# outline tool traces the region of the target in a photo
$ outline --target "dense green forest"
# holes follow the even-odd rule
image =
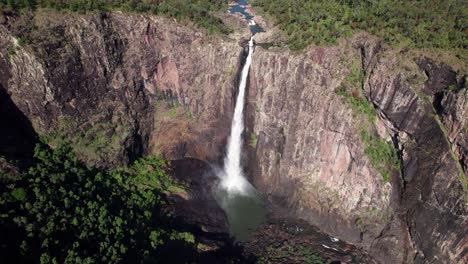
[[[285,33],[288,44],[294,49],[300,49],[312,43],[319,45],[334,45],[340,37],[347,37],[357,30],[364,30],[380,37],[395,46],[402,46],[420,48],[436,48],[450,50],[462,50],[467,48],[468,42],[468,9],[465,0],[379,0],[375,1],[369,0],[332,0],[328,1],[310,0],[252,0],[253,5],[260,8],[274,18],[279,26]]]
[[[165,207],[165,194],[172,191],[181,191],[182,186],[177,185],[165,172],[166,166],[164,161],[156,157],[146,157],[134,162],[131,166],[110,170],[105,170],[86,167],[77,160],[70,147],[64,144],[52,150],[45,143],[36,145],[35,154],[36,163],[19,177],[12,177],[0,172],[0,258],[7,263],[111,263],[123,262],[127,263],[181,261],[183,262],[192,258],[197,246],[194,236],[190,233],[180,229]]]
[[[50,8],[58,10],[68,10],[76,12],[95,11],[101,11],[120,10],[134,12],[142,12],[168,16],[177,18],[179,20],[183,20],[187,19],[192,21],[199,26],[205,28],[210,32],[215,32],[228,33],[230,29],[224,25],[220,19],[216,16],[216,12],[221,10],[223,11],[227,10],[227,6],[228,0],[0,0],[0,9],[25,10],[39,8]]]

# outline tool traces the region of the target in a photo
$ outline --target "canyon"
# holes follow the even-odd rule
[[[301,52],[270,44],[276,40],[271,32],[260,32],[255,37],[256,43],[247,84],[243,161],[247,177],[265,197],[271,209],[281,217],[298,219],[344,241],[351,243],[380,263],[465,263],[468,257],[467,185],[465,175],[468,164],[468,96],[466,71],[429,57],[412,55],[408,51],[392,49],[376,38],[365,33],[358,33],[335,46],[325,47],[312,46]],[[49,138],[52,146],[57,138],[66,138],[71,141],[80,160],[89,165],[110,168],[125,164],[144,154],[158,154],[173,162],[179,176],[199,186],[215,184],[216,178],[200,176],[212,165],[220,166],[223,159],[236,99],[239,76],[248,51],[247,42],[250,36],[244,21],[225,13],[222,20],[236,29],[228,36],[210,35],[192,25],[161,17],[115,12],[96,14],[76,14],[39,10],[32,14],[5,14],[0,21],[0,106],[2,127],[0,140],[1,168],[14,172],[17,168],[5,160],[28,160],[38,138]],[[397,151],[400,167],[389,169],[389,179],[385,180],[369,159],[362,135],[364,125],[379,139],[390,143]],[[354,70],[363,75],[353,93],[361,93],[375,110],[376,120],[370,120],[354,109],[339,91]],[[212,203],[212,197],[204,197],[209,190],[194,190],[190,198],[179,197],[187,206],[180,209],[182,215],[196,214],[196,205]],[[215,217],[204,222],[202,213],[193,221],[207,230],[223,233],[226,228],[220,208],[211,208]],[[27,36],[28,44],[20,43],[18,35]],[[187,202],[199,198],[201,202]]]

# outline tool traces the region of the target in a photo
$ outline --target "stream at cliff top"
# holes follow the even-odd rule
[[[249,28],[252,35],[254,35],[257,33],[262,32],[266,32],[253,20],[253,16],[246,11],[247,7],[247,1],[245,0],[237,0],[236,3],[229,8],[229,12],[232,14],[241,14],[249,24]]]

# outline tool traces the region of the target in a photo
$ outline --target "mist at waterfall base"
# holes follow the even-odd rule
[[[249,52],[242,70],[240,83],[232,122],[231,131],[228,141],[227,150],[224,162],[224,168],[216,172],[220,179],[220,183],[215,193],[215,198],[227,215],[230,232],[237,241],[244,241],[248,239],[250,233],[264,221],[266,216],[266,210],[261,196],[258,192],[247,180],[244,175],[241,162],[243,141],[241,136],[244,129],[244,120],[243,116],[245,92],[252,56],[254,46],[252,37],[249,43]]]

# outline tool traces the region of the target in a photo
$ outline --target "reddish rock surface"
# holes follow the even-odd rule
[[[465,76],[428,59],[413,58],[382,48],[380,43],[367,35],[359,35],[334,47],[312,47],[304,53],[294,53],[282,48],[257,49],[253,57],[248,100],[249,130],[259,137],[255,149],[250,148],[251,156],[255,158],[250,167],[253,180],[260,190],[290,213],[311,223],[336,236],[364,247],[381,263],[421,263],[437,261],[456,263],[463,263],[466,259],[467,204],[462,169],[457,169],[458,163],[465,167],[466,131],[460,128],[466,121],[466,89],[464,85]],[[378,136],[398,146],[402,166],[400,174],[396,170],[387,184],[369,161],[360,137],[361,119],[336,92],[355,65],[354,60],[364,73],[364,94],[377,110],[378,118],[374,125]],[[441,91],[440,108],[434,105]],[[258,38],[268,42],[268,33]]]

